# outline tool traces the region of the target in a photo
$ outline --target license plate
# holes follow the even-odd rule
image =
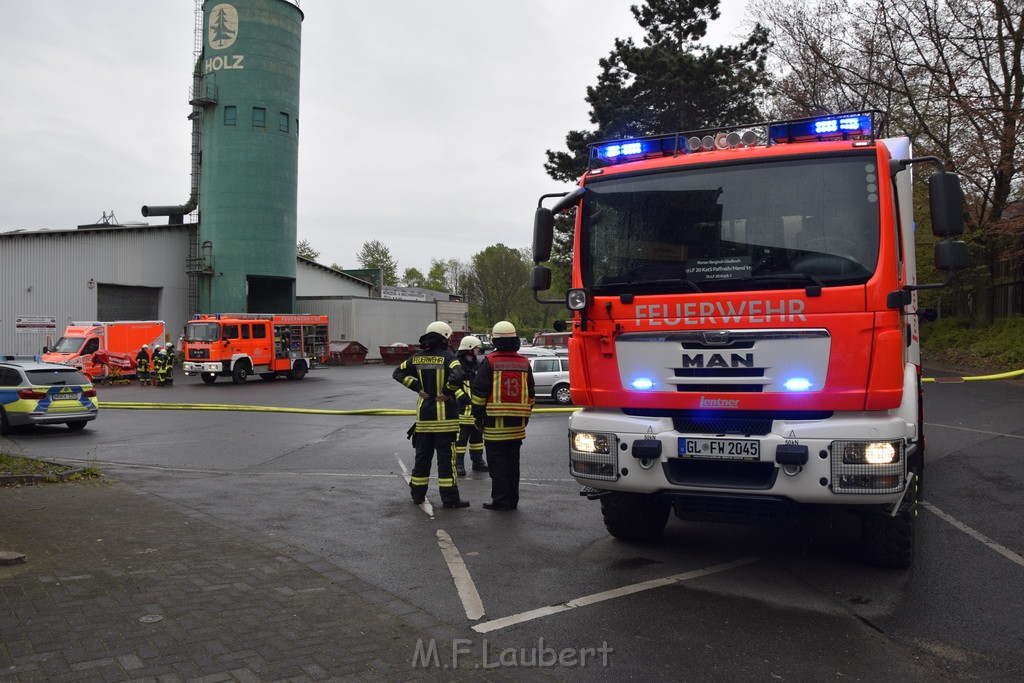
[[[756,440],[734,439],[679,438],[679,456],[689,458],[751,460],[760,460],[760,442]]]
[[[50,396],[51,400],[79,400],[82,394],[78,393],[59,393],[57,394],[53,394]]]

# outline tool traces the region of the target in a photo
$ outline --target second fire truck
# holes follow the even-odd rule
[[[302,379],[309,369],[322,362],[328,354],[328,317],[321,315],[281,314],[199,314],[187,323],[182,346],[184,354],[183,368],[186,375],[199,375],[206,384],[213,384],[218,376],[230,377],[235,384],[242,384],[252,373],[269,380],[281,376],[294,380]]]

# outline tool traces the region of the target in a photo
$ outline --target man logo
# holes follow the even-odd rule
[[[239,19],[237,11],[232,5],[224,3],[213,7],[209,14],[208,35],[208,42],[211,48],[219,50],[227,48],[234,44],[237,37]]]

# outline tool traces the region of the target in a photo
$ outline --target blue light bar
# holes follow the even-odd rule
[[[779,143],[803,141],[830,140],[866,137],[871,137],[873,133],[873,123],[871,114],[844,114],[844,115],[824,117],[802,121],[790,122],[772,125],[770,129],[770,135],[772,142]]]
[[[631,141],[629,142],[619,142],[602,146],[598,148],[598,157],[605,160],[616,160],[622,157],[640,155],[645,152],[645,146],[643,142],[639,141]]]
[[[648,378],[637,378],[630,383],[634,389],[643,390],[651,389],[654,385],[652,380]]]

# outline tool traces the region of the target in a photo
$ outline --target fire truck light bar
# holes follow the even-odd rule
[[[806,120],[776,124],[771,126],[770,137],[773,143],[858,138],[871,136],[873,131],[872,118],[869,114],[832,116]]]
[[[718,128],[631,139],[623,139],[590,145],[590,167],[625,163],[667,156],[712,152],[737,148],[800,142],[846,140],[874,140],[876,123],[881,126],[881,112],[873,110],[818,117]]]

